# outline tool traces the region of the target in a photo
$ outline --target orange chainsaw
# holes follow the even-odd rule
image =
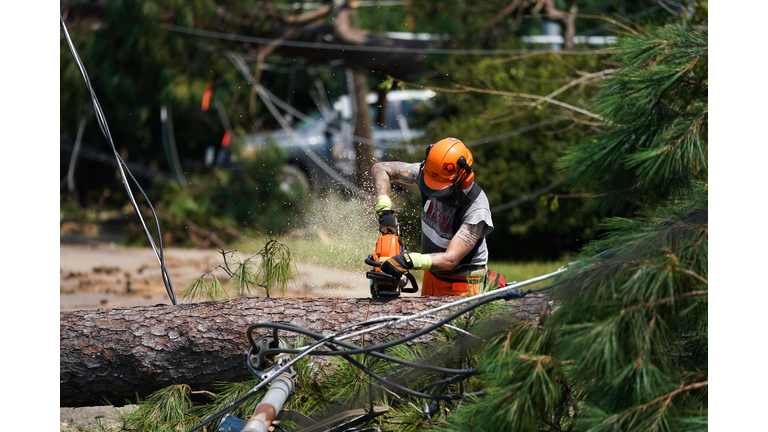
[[[380,235],[377,241],[375,252],[366,259],[365,263],[372,266],[372,270],[367,272],[366,276],[370,281],[370,289],[372,298],[395,298],[399,296],[401,292],[406,293],[414,293],[418,292],[418,285],[414,277],[410,272],[406,273],[398,280],[393,276],[386,273],[382,272],[380,268],[381,264],[393,256],[407,252],[403,244],[399,234],[394,234],[388,233]],[[406,287],[409,281],[411,284],[411,288]]]

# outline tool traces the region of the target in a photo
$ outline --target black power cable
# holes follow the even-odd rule
[[[277,370],[239,398],[215,413],[211,415],[187,432],[194,432],[199,430],[211,422],[223,416],[241,404],[254,395],[282,373],[288,370],[303,357],[309,354],[314,347],[319,347],[329,343],[336,337],[347,332],[355,330],[368,324],[369,323],[357,323],[341,329],[327,336],[319,336],[318,340],[307,348],[305,351],[295,356],[284,364]],[[284,326],[291,330],[302,329],[290,324],[285,325],[276,323],[275,327],[280,327]],[[253,348],[257,346],[251,336],[250,333],[246,333]]]
[[[480,306],[490,302],[503,299],[506,300],[520,298],[530,293],[539,291],[546,287],[543,287],[536,290],[508,290],[497,295],[485,297],[467,306],[453,314],[423,329],[402,338],[382,344],[361,348],[354,345],[340,341],[332,342],[350,349],[341,352],[323,351],[315,351],[308,353],[311,355],[340,355],[344,356],[358,354],[368,354],[375,355],[377,351],[386,349],[415,339],[438,328],[460,316]],[[278,328],[288,331],[297,331],[298,327],[291,325],[287,325],[267,323],[263,324],[256,324],[249,327],[246,333],[251,344],[255,346],[251,333],[254,329],[263,327],[274,328]],[[276,348],[263,351],[263,355],[285,353],[295,354],[301,352],[301,350]],[[317,337],[322,337],[324,336],[305,330],[308,336]],[[372,323],[368,322],[359,325],[369,325]]]
[[[399,359],[374,351],[404,343],[436,329],[465,313],[491,301],[517,299],[552,287],[555,283],[541,288],[525,290],[507,288],[498,294],[485,297],[442,320],[420,331],[392,342],[361,349],[356,345],[337,340],[335,338],[349,332],[375,324],[393,320],[385,317],[351,325],[324,336],[292,324],[280,323],[258,323],[249,327],[245,333],[252,349],[258,348],[251,332],[259,328],[272,328],[275,339],[277,330],[291,331],[317,340],[302,350],[271,348],[257,353],[261,355],[288,353],[297,354],[256,386],[239,398],[205,419],[187,432],[195,432],[239,406],[266,386],[274,379],[287,370],[301,358],[308,355],[340,355],[354,366],[385,385],[413,396],[433,400],[459,400],[459,404],[468,396],[476,397],[485,395],[484,391],[451,395],[429,394],[409,389],[378,375],[349,356],[353,353],[362,353],[401,363],[408,366],[446,373],[454,373],[455,377],[447,378],[426,386],[422,390],[439,385],[445,386],[451,382],[472,376],[478,373],[477,369],[452,369],[414,363]],[[326,352],[314,350],[326,346],[332,351]],[[348,350],[338,350],[333,344],[344,346]]]
[[[274,348],[263,350],[259,354],[265,356],[281,354],[328,355],[340,356],[362,371],[388,387],[416,397],[434,400],[460,400],[470,396],[481,396],[485,392],[479,392],[450,395],[430,394],[419,391],[414,391],[381,376],[349,356],[356,354],[367,354],[416,368],[452,374],[456,376],[438,382],[444,385],[451,381],[461,379],[478,373],[477,369],[450,369],[410,362],[377,352],[415,339],[438,328],[460,316],[480,306],[493,301],[505,299],[521,298],[535,290],[508,290],[497,295],[486,297],[467,306],[434,324],[402,338],[389,342],[365,348],[361,348],[353,344],[337,340],[328,341],[327,346],[331,351],[310,351],[298,349]],[[328,337],[291,324],[273,323],[258,323],[249,327],[246,332],[247,338],[254,349],[257,347],[252,332],[260,328],[269,328],[293,332],[307,336],[319,341],[328,339]],[[355,324],[353,328],[368,326],[380,320]],[[344,346],[346,350],[337,350],[334,345]],[[351,329],[340,330],[337,334],[341,334]],[[434,387],[428,384],[425,388]]]
[[[412,390],[399,384],[380,376],[370,369],[349,356],[348,351],[338,350],[333,344],[329,343],[326,345],[332,350],[327,352],[321,351],[312,351],[307,354],[314,355],[334,355],[341,356],[351,364],[383,384],[383,385],[416,397],[437,400],[455,400],[462,399],[468,396],[481,396],[485,392],[479,392],[454,395],[435,395]],[[323,336],[303,328],[296,327],[291,325],[283,326],[276,324],[266,324],[257,324],[251,327],[269,327],[292,331],[317,339]],[[457,370],[463,373],[456,376],[462,378],[468,374],[478,373],[473,369],[471,370]],[[284,352],[297,350],[276,349],[271,350],[265,350],[264,353],[268,351],[277,351]],[[412,365],[419,366],[423,369],[432,369],[427,365],[422,365],[411,363]],[[334,343],[354,347],[355,345],[334,341]],[[369,352],[367,354],[374,355],[380,353]],[[393,361],[400,360],[392,357]]]
[[[91,97],[98,124],[105,138],[111,147],[122,179],[132,205],[137,214],[146,233],[160,265],[163,281],[170,299],[175,306],[177,304],[171,281],[164,263],[159,222],[149,199],[144,191],[128,169],[127,165],[120,156],[116,149],[110,133],[104,113],[90,82],[87,72],[71,40],[63,19],[60,14],[60,24],[71,54],[84,79],[86,85]],[[156,245],[152,236],[142,216],[134,197],[127,178],[130,178],[144,197],[150,209],[154,219],[158,237],[158,245]]]
[[[413,390],[391,381],[377,374],[371,370],[350,357],[344,356],[344,358],[357,368],[366,373],[386,386],[393,388],[402,392],[416,397],[434,400],[460,400],[470,396],[476,397],[486,394],[483,391],[451,395],[429,394]]]

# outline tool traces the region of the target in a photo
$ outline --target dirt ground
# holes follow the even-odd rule
[[[81,244],[60,244],[60,311],[144,305],[172,304],[163,282],[158,260],[152,248],[129,248],[107,243]],[[370,297],[368,281],[363,272],[353,272],[326,268],[308,263],[297,263],[298,278],[289,284],[286,297],[304,297],[365,298]],[[179,293],[195,278],[223,263],[221,254],[215,250],[164,248],[163,257],[178,303],[182,302]]]

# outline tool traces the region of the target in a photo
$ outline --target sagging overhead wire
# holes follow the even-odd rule
[[[182,168],[178,156],[178,152],[176,146],[171,109],[167,105],[163,104],[161,107],[161,124],[163,143],[167,159],[168,158],[170,167],[175,179],[182,188],[187,188],[187,182],[184,176]]]
[[[176,180],[176,177],[171,173],[136,164],[130,161],[125,161],[125,164],[135,176],[151,180],[163,179],[164,180]],[[109,154],[88,146],[81,144],[78,151],[78,159],[83,158],[113,166],[118,166],[113,154]],[[60,148],[69,152],[74,152],[74,145],[71,139],[60,139]],[[66,185],[66,178],[62,178],[61,189]]]
[[[177,305],[174,290],[163,259],[162,240],[159,223],[153,207],[149,199],[120,156],[116,149],[109,130],[106,118],[91,84],[86,70],[71,40],[62,16],[60,14],[60,24],[70,52],[83,77],[91,98],[97,122],[105,138],[111,147],[124,185],[131,203],[139,218],[160,266],[163,281],[172,304]],[[156,245],[140,211],[130,186],[129,179],[134,183],[144,197],[150,209],[154,219],[158,237],[158,244]]]
[[[528,194],[522,197],[509,202],[497,205],[490,208],[491,213],[493,213],[515,207],[521,204],[536,198],[548,192],[566,181],[568,177],[561,177],[548,185],[538,190]]]
[[[540,121],[517,129],[492,136],[464,142],[465,146],[472,147],[483,145],[526,133],[567,117],[564,113],[563,114],[555,115]]]
[[[550,51],[548,50],[502,49],[495,50],[491,49],[446,49],[431,47],[418,48],[371,46],[362,46],[339,44],[294,41],[274,39],[219,32],[161,23],[158,27],[165,30],[198,36],[217,39],[268,45],[278,43],[285,46],[303,48],[365,52],[403,53],[422,54],[473,55],[518,55]],[[572,49],[562,52],[580,52],[586,50],[576,50]]]
[[[66,183],[70,192],[73,196],[75,201],[80,205],[80,200],[75,183],[74,174],[77,161],[79,154],[86,122],[87,113],[84,109],[79,122],[76,138],[69,165],[66,177],[62,179],[61,184],[62,189]]]

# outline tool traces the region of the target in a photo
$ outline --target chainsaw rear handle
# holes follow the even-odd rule
[[[401,291],[405,293],[414,293],[418,292],[418,284],[413,275],[409,272],[404,274],[413,287],[411,288],[401,288]],[[385,280],[393,282],[396,285],[394,276],[381,272],[370,272],[366,275],[370,278],[375,278],[381,280]],[[364,260],[366,264],[379,268],[381,267],[382,262],[374,260],[372,253],[369,257]]]
[[[416,280],[412,273],[409,272],[405,274],[406,278],[411,282],[412,288],[408,288],[404,287],[400,290],[405,293],[414,293],[418,292],[419,288]]]
[[[383,263],[382,262],[376,261],[373,259],[373,255],[372,254],[367,258],[365,259],[365,263],[374,267],[381,267],[379,266]]]

